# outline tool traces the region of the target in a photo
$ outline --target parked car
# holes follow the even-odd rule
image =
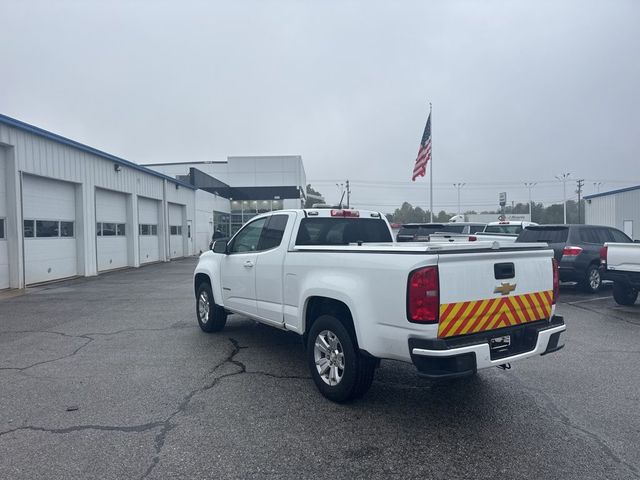
[[[500,234],[517,235],[521,233],[523,229],[529,226],[534,226],[539,224],[533,222],[519,221],[500,221],[496,222],[492,222],[488,223],[482,233],[495,234]]]
[[[549,225],[527,226],[519,235],[516,241],[520,243],[542,242],[547,243],[553,248],[555,257],[559,264],[560,281],[566,281],[577,282],[586,292],[595,293],[600,289],[602,282],[602,276],[599,268],[600,262],[600,250],[606,242],[631,243],[631,239],[621,231],[612,227],[589,225],[561,225]]]
[[[228,313],[237,313],[267,325],[301,335],[306,346],[306,358],[312,378],[321,393],[331,400],[341,402],[364,395],[370,386],[381,358],[413,363],[419,374],[432,379],[449,379],[471,376],[481,369],[504,365],[523,358],[555,352],[564,346],[560,335],[566,328],[562,318],[554,315],[558,288],[557,268],[551,250],[544,244],[497,245],[482,241],[469,244],[399,244],[393,242],[388,222],[380,213],[360,210],[284,210],[256,216],[241,228],[229,242],[216,241],[212,250],[201,255],[193,279],[197,320],[203,332],[215,332],[224,328]]]
[[[401,242],[420,242],[429,241],[431,235],[436,234],[471,234],[482,231],[486,225],[482,223],[464,222],[453,222],[451,223],[411,223],[402,225],[396,237],[396,241]]]
[[[396,237],[396,242],[422,242],[429,241],[429,235],[438,232],[442,231],[445,225],[444,223],[410,223],[402,225]]]
[[[445,224],[440,232],[460,234],[472,234],[483,231],[487,224],[483,223],[465,222],[452,222]]]
[[[604,279],[613,281],[613,296],[615,301],[621,305],[632,305],[636,302],[640,288],[640,245],[637,241],[632,244],[628,243],[618,243],[608,242],[600,249],[601,272]]]

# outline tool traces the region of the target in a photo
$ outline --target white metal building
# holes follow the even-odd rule
[[[600,193],[585,196],[585,219],[587,224],[611,226],[619,229],[623,231],[630,237],[635,240],[640,240],[640,185],[631,187]]]
[[[162,261],[196,253],[193,235],[195,217],[196,189],[193,185],[0,114],[0,288],[21,288],[28,285],[75,276],[88,276],[123,267],[137,267],[147,262]],[[207,197],[215,204],[214,195],[202,192]]]

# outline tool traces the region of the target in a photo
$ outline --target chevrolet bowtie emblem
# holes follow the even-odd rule
[[[502,295],[508,295],[508,294],[516,289],[516,284],[504,283],[504,282],[499,286],[495,287],[494,292],[495,293],[499,293]]]

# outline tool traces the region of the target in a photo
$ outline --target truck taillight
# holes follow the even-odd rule
[[[601,265],[606,265],[607,263],[608,246],[604,246],[600,248],[600,255],[599,253],[600,261]]]
[[[556,304],[559,297],[559,276],[558,263],[556,259],[552,257],[553,280],[553,295],[552,304]]]
[[[470,235],[468,239],[470,241],[477,241],[477,237],[473,235]]]
[[[581,253],[583,249],[581,247],[571,246],[565,246],[563,250],[563,256],[577,256]]]
[[[331,212],[331,216],[334,217],[359,217],[359,211],[355,210],[348,210],[344,209],[340,210],[332,209]]]
[[[409,277],[407,296],[407,316],[409,321],[421,323],[437,323],[439,319],[439,287],[438,266],[431,266],[412,271]]]

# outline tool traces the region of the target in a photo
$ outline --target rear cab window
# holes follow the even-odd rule
[[[305,218],[301,220],[295,244],[300,246],[327,245],[348,245],[352,243],[384,243],[393,241],[389,230],[385,221],[381,219],[341,218]]]

